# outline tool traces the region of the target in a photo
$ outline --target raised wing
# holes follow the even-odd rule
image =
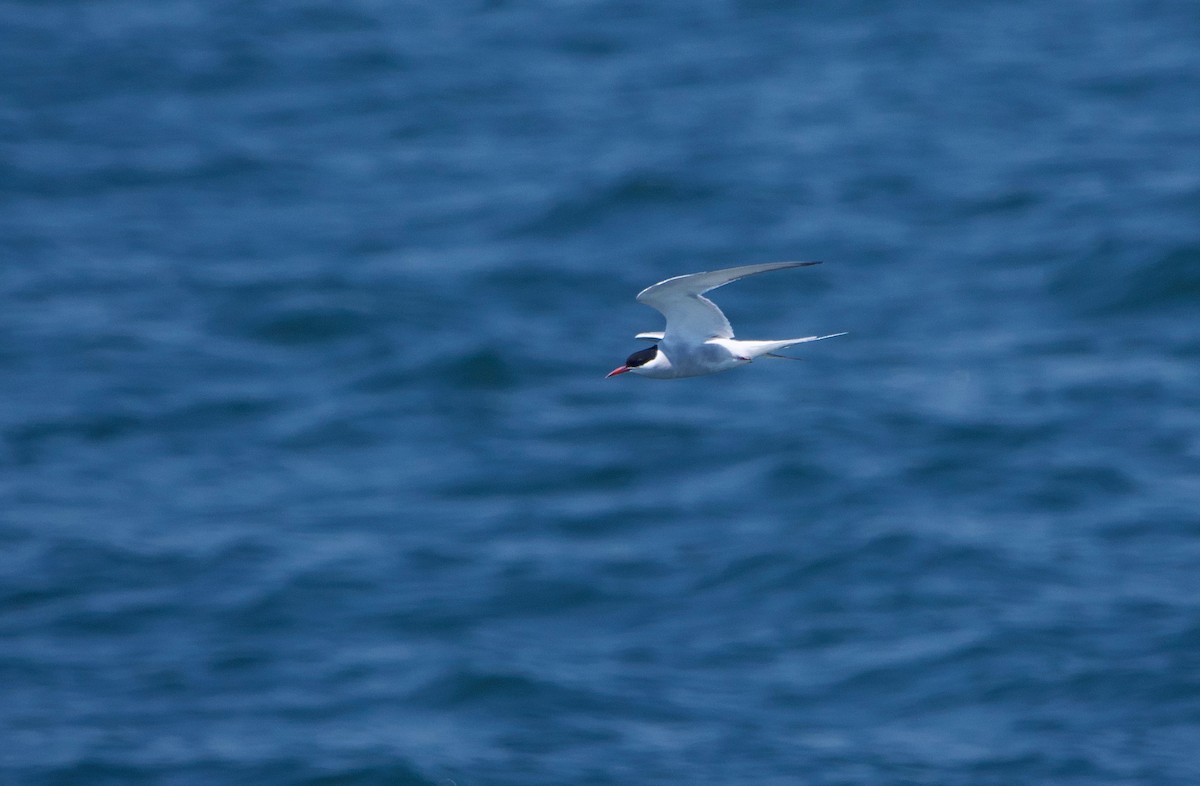
[[[820,262],[782,262],[748,265],[720,270],[684,275],[668,279],[648,287],[637,295],[637,300],[660,311],[667,318],[666,339],[692,342],[702,342],[712,338],[732,338],[734,334],[729,321],[714,303],[703,296],[705,292],[750,275],[781,269],[814,265]]]

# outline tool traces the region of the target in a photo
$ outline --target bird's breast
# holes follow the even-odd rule
[[[660,347],[660,352],[669,360],[670,366],[662,369],[662,378],[677,378],[712,374],[742,365],[748,361],[736,355],[722,344],[707,342],[699,344],[668,344],[664,342]]]

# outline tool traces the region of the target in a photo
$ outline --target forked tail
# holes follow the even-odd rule
[[[751,357],[768,356],[774,357],[787,358],[787,356],[773,354],[780,350],[794,345],[846,335],[847,331],[838,333],[819,336],[812,336],[794,339],[765,341],[741,341],[740,346],[744,349],[749,350]]]

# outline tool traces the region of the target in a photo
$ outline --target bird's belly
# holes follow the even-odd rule
[[[662,351],[670,361],[671,366],[664,378],[679,378],[710,374],[731,369],[749,362],[748,360],[734,355],[727,347],[710,343],[684,346],[662,345]]]

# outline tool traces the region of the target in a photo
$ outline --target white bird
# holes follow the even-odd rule
[[[780,340],[736,340],[728,320],[716,304],[704,297],[703,293],[747,276],[774,270],[814,265],[820,262],[778,262],[750,265],[673,277],[648,287],[637,295],[637,300],[660,311],[667,319],[665,332],[640,332],[635,338],[656,341],[655,345],[631,354],[624,364],[610,372],[607,377],[632,372],[652,378],[667,379],[711,374],[744,365],[761,356],[773,356],[778,350],[794,345],[844,335],[844,333]]]

